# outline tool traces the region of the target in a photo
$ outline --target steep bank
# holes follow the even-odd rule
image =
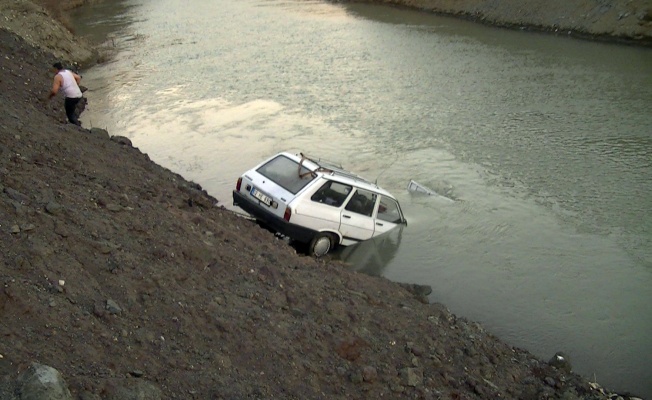
[[[62,372],[76,398],[378,398],[599,398],[586,381],[496,340],[477,325],[451,315],[442,305],[424,305],[418,297],[387,281],[351,273],[343,266],[304,258],[266,232],[220,208],[198,186],[154,164],[122,138],[110,139],[104,131],[89,132],[62,124],[60,99],[46,105],[40,102],[52,79],[45,71],[53,58],[3,31],[0,42],[2,76],[0,90],[6,114],[0,117],[0,261],[0,383],[0,398],[12,398],[15,379],[34,360],[54,366]]]
[[[495,1],[477,0],[354,0],[358,2],[365,2],[377,4],[384,4],[407,7],[445,15],[460,17],[486,24],[519,29],[544,31],[558,34],[648,46],[652,45],[652,3],[647,0],[617,0],[613,1],[595,0],[554,0],[550,1],[530,0],[499,0]]]
[[[97,54],[92,47],[81,38],[76,37],[40,5],[28,0],[0,0],[0,27],[19,36],[32,46],[53,54],[55,58],[70,64],[74,62],[89,66],[97,60]]]

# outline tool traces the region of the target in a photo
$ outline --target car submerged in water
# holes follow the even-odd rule
[[[407,222],[395,197],[375,184],[330,163],[311,159],[301,154],[296,155],[288,152],[282,152],[266,160],[240,177],[233,192],[233,202],[267,228],[291,239],[308,245],[308,253],[316,257],[322,257],[338,245],[347,246],[376,237]]]

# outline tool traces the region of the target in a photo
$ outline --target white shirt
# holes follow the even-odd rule
[[[62,76],[62,81],[61,90],[63,90],[64,96],[67,98],[78,98],[82,97],[82,93],[72,73],[68,70],[62,70],[57,73]]]

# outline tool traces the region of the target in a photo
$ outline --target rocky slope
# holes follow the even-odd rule
[[[58,38],[53,49],[27,31],[25,40],[14,34],[19,23],[3,14],[0,33],[0,100],[4,106],[0,119],[0,399],[13,399],[323,399],[416,398],[429,399],[606,399],[606,391],[569,371],[569,365],[554,358],[548,363],[496,339],[479,325],[451,314],[442,304],[427,304],[422,288],[355,273],[342,264],[305,257],[258,226],[227,211],[197,185],[157,165],[124,138],[99,130],[88,131],[65,123],[61,98],[45,101],[52,79],[47,69],[56,58],[84,59],[79,46],[56,47],[70,39]],[[52,386],[59,375],[31,367],[35,363],[54,367],[66,381],[63,389]],[[23,9],[35,11],[53,31],[61,31],[40,8]],[[3,7],[27,3],[0,0]],[[4,24],[11,19],[11,33]]]
[[[28,0],[0,0],[0,27],[14,33],[22,38],[30,45],[53,54],[54,58],[67,61],[70,65],[74,62],[88,64],[96,60],[97,55],[90,45],[84,42],[82,38],[77,38],[57,20],[53,18],[41,5]]]
[[[648,0],[496,0],[491,1],[483,0],[355,0],[365,2],[387,4],[415,8],[429,12],[466,18],[482,23],[520,29],[529,29],[600,40],[615,41],[648,46],[652,45],[652,3]]]

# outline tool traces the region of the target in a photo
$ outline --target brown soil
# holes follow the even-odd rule
[[[75,399],[267,399],[374,399],[378,398],[459,399],[606,399],[605,391],[585,379],[498,340],[479,325],[451,314],[442,304],[429,304],[418,286],[403,285],[353,272],[341,263],[307,257],[253,223],[222,208],[197,185],[157,165],[123,138],[66,124],[61,98],[45,101],[52,77],[47,70],[56,56],[6,30],[0,28],[0,99],[3,105],[0,130],[0,399],[18,399],[16,378],[33,362],[52,366],[63,374]]]

